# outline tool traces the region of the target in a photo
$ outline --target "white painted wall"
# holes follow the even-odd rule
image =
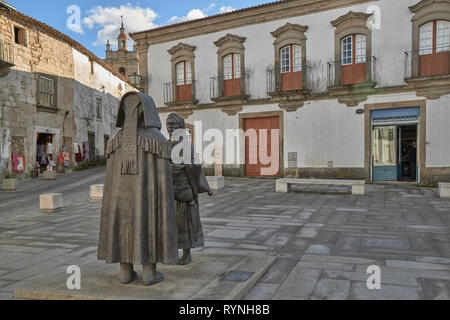
[[[357,115],[354,108],[350,108],[334,100],[318,101],[307,103],[295,113],[285,113],[285,167],[288,167],[288,152],[298,152],[298,167],[311,168],[324,168],[328,167],[328,162],[332,160],[334,168],[364,168],[364,115]]]
[[[378,5],[381,10],[381,29],[373,31],[372,53],[377,59],[377,82],[380,87],[403,85],[405,74],[405,51],[411,51],[412,31],[410,6],[416,4],[419,0],[382,0],[365,4],[255,25],[232,29],[210,34],[150,46],[148,52],[149,92],[158,107],[165,107],[163,99],[163,83],[171,81],[171,57],[167,50],[180,42],[195,46],[196,64],[197,96],[201,104],[210,103],[210,78],[217,76],[217,47],[212,43],[228,33],[244,37],[246,72],[250,73],[250,94],[252,99],[267,98],[266,89],[266,67],[273,65],[274,58],[273,38],[270,33],[288,22],[308,26],[307,37],[307,59],[312,68],[311,73],[316,92],[325,92],[327,88],[327,62],[334,60],[334,29],[329,22],[350,11],[363,12],[371,5]],[[357,115],[355,111],[359,108],[364,108],[364,104],[425,99],[413,93],[373,95],[356,108],[350,108],[333,100],[326,100],[306,102],[304,107],[292,113],[285,112],[285,142],[284,149],[285,167],[288,168],[288,152],[298,152],[298,166],[305,168],[326,168],[329,161],[333,161],[335,168],[364,168],[364,115]],[[438,100],[427,100],[427,167],[450,167],[450,97],[443,97]],[[196,111],[186,122],[202,121],[204,131],[209,128],[215,128],[225,133],[226,129],[237,129],[239,125],[238,116],[228,116],[219,109]],[[245,106],[242,113],[280,110],[276,104]],[[168,114],[162,113],[161,117],[164,124]]]
[[[439,100],[428,100],[427,105],[427,163],[427,167],[450,167],[450,95],[441,97]]]
[[[77,130],[76,135],[76,142],[81,143],[88,140],[88,132],[96,132],[96,155],[104,156],[104,135],[111,137],[115,131],[116,120],[120,99],[131,87],[108,70],[94,62],[94,74],[91,74],[91,63],[87,57],[73,48],[74,64],[74,77],[75,81],[74,86],[74,99],[75,121]],[[103,106],[102,121],[97,120],[95,109],[95,101],[96,97],[101,97]],[[121,86],[122,90],[118,90]]]
[[[270,33],[288,22],[308,26],[307,37],[307,61],[313,68],[309,70],[314,86],[314,92],[325,92],[327,88],[327,62],[334,61],[334,28],[329,22],[350,11],[359,12],[365,12],[370,5],[378,5],[381,10],[381,30],[373,30],[372,54],[377,57],[377,80],[379,86],[404,85],[405,51],[411,50],[412,30],[411,21],[412,15],[408,7],[415,4],[418,0],[382,0],[360,5],[343,8],[302,16],[242,27],[150,46],[148,52],[149,93],[153,96],[158,107],[164,106],[163,95],[163,83],[171,82],[171,71],[170,54],[166,51],[180,42],[196,46],[195,57],[196,80],[198,81],[197,93],[200,103],[211,103],[210,96],[210,78],[217,76],[217,48],[213,42],[229,33],[244,37],[246,71],[250,76],[250,92],[251,98],[266,98],[266,68],[274,64],[274,50],[273,45],[274,39]]]

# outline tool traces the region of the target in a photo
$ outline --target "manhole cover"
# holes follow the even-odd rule
[[[247,272],[237,271],[233,271],[229,273],[222,279],[226,281],[244,282],[246,281],[254,275],[254,272]]]

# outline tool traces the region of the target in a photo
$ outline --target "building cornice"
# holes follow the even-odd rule
[[[349,20],[358,19],[366,21],[372,14],[368,14],[366,13],[349,11],[348,13],[332,21],[331,22],[332,26],[336,28],[343,23]]]
[[[278,38],[283,33],[291,30],[296,31],[300,33],[304,33],[308,30],[308,26],[304,26],[296,24],[286,23],[285,25],[270,33],[274,38]]]
[[[179,43],[168,50],[168,52],[170,55],[174,55],[181,50],[185,50],[191,53],[192,53],[197,49],[195,48],[197,47],[186,44],[179,42],[181,43]]]
[[[379,0],[293,0],[287,1],[285,0],[254,7],[238,10],[226,14],[222,14],[191,21],[162,27],[140,32],[130,33],[130,37],[139,44],[144,41],[149,45],[174,41],[189,37],[207,34],[244,26],[257,24],[299,16],[304,16],[310,14],[370,2]]]
[[[244,37],[242,37],[228,33],[228,34],[218,40],[213,43],[218,47],[222,46],[223,44],[229,41],[233,41],[242,44],[245,42],[246,38]]]
[[[409,10],[414,13],[415,13],[423,8],[435,3],[446,3],[450,5],[450,0],[423,0],[414,5],[409,7]]]

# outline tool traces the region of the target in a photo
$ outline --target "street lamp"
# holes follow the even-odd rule
[[[131,84],[135,87],[139,89],[139,85],[142,79],[142,76],[137,74],[135,71],[133,74],[128,76],[128,77],[130,80]]]

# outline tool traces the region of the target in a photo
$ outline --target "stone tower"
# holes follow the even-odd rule
[[[128,77],[134,73],[139,74],[139,67],[138,52],[136,51],[134,45],[132,51],[129,50],[128,43],[129,39],[124,27],[123,18],[122,20],[120,32],[117,38],[117,51],[113,51],[111,47],[110,41],[108,39],[106,46],[106,57],[104,61],[112,66],[116,70],[124,75]]]

